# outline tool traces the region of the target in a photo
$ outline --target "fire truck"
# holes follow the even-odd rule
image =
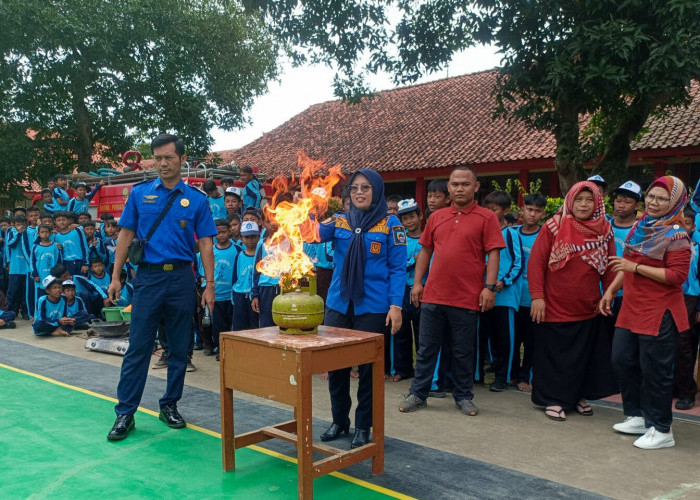
[[[79,180],[94,185],[104,179],[105,183],[92,199],[90,204],[93,215],[99,217],[103,214],[108,213],[118,219],[121,214],[133,186],[140,182],[157,178],[158,174],[156,170],[138,170],[102,176],[80,177],[75,176],[75,180]],[[244,184],[240,180],[240,168],[233,163],[213,166],[188,158],[181,171],[182,179],[185,183],[201,190],[205,181],[212,178],[219,185],[222,178],[233,177],[235,186],[243,188]],[[254,173],[263,184],[264,191],[263,195],[264,199],[272,193],[272,187],[265,183],[265,176],[257,173],[257,169],[253,168]]]

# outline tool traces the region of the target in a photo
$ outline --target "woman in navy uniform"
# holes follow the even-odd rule
[[[144,239],[172,196],[174,201],[145,247],[144,257],[135,278],[129,347],[124,357],[117,393],[119,402],[115,408],[117,418],[108,436],[109,440],[123,440],[134,427],[134,414],[140,402],[145,384],[153,346],[160,321],[164,320],[169,342],[167,385],[166,391],[160,402],[160,419],[173,428],[184,428],[186,424],[176,408],[182,394],[189,347],[196,294],[192,264],[195,259],[195,234],[198,240],[207,286],[202,299],[213,310],[215,297],[214,284],[213,236],[218,233],[205,195],[198,190],[185,184],[181,178],[181,167],[185,159],[183,142],[176,136],[162,133],[151,142],[151,149],[159,178],[134,185],[118,224],[123,227],[116,246],[112,280],[108,290],[109,298],[114,302],[119,299],[121,289],[120,273],[125,263],[129,247],[135,237]]]
[[[391,326],[391,334],[395,334],[401,327],[401,307],[405,283],[406,241],[405,230],[396,216],[387,214],[387,205],[384,198],[384,183],[379,174],[371,170],[360,169],[349,180],[351,204],[346,214],[339,214],[331,221],[320,224],[321,242],[333,241],[335,250],[334,259],[335,266],[326,302],[325,325],[386,334],[387,327]],[[329,388],[331,399],[333,423],[321,436],[321,440],[330,441],[349,433],[351,401],[350,390],[350,367],[329,372]],[[355,433],[350,447],[354,448],[368,444],[372,420],[372,364],[359,366],[358,404],[355,416]]]

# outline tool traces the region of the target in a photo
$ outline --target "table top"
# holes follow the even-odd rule
[[[297,351],[318,350],[327,349],[344,345],[349,345],[376,341],[384,336],[380,334],[321,325],[318,329],[318,334],[293,335],[280,333],[277,326],[248,330],[221,333],[221,339],[232,338],[241,341],[258,344],[280,349]]]

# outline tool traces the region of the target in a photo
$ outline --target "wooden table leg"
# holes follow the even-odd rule
[[[385,388],[384,373],[384,339],[380,338],[376,343],[376,359],[372,367],[373,399],[372,403],[373,419],[373,442],[377,445],[375,454],[372,459],[372,474],[377,475],[382,474],[384,470],[384,395]]]
[[[221,425],[222,447],[222,459],[223,469],[227,472],[235,469],[235,450],[234,427],[233,398],[233,390],[224,387],[223,380],[223,363],[221,368],[222,378],[222,382],[220,390],[221,394]]]
[[[298,499],[313,499],[313,439],[312,416],[312,376],[309,370],[311,363],[310,353],[297,353],[297,392],[295,412],[297,423],[297,446],[298,468]]]

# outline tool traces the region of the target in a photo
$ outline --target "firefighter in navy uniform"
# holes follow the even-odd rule
[[[214,281],[213,237],[217,232],[205,195],[196,189],[186,185],[181,178],[181,167],[185,159],[183,142],[176,136],[162,133],[152,141],[151,148],[159,178],[134,185],[119,222],[122,229],[116,247],[113,275],[108,294],[112,301],[118,300],[121,288],[119,275],[127,258],[128,249],[135,236],[143,240],[173,195],[172,205],[145,246],[145,253],[135,278],[129,346],[123,360],[117,394],[119,401],[115,408],[117,418],[108,436],[109,440],[123,440],[134,427],[134,414],[142,397],[159,322],[163,319],[168,334],[169,350],[166,392],[160,400],[160,419],[173,428],[184,428],[186,424],[176,408],[182,394],[195,304],[195,282],[192,264],[195,259],[195,234],[197,238],[207,284],[202,300],[212,309],[215,301]]]
[[[379,174],[371,170],[363,169],[354,173],[349,182],[351,204],[346,214],[338,214],[334,220],[319,225],[321,242],[333,241],[335,250],[334,257],[335,266],[326,302],[325,325],[385,334],[395,334],[401,327],[401,308],[406,279],[405,270],[407,255],[405,230],[396,216],[387,214],[387,207],[384,197],[384,183]],[[330,441],[349,433],[351,401],[350,390],[350,367],[329,372],[329,388],[334,423],[320,436],[323,441]],[[358,404],[355,415],[355,433],[351,443],[353,449],[368,443],[372,421],[372,364],[359,366]]]

